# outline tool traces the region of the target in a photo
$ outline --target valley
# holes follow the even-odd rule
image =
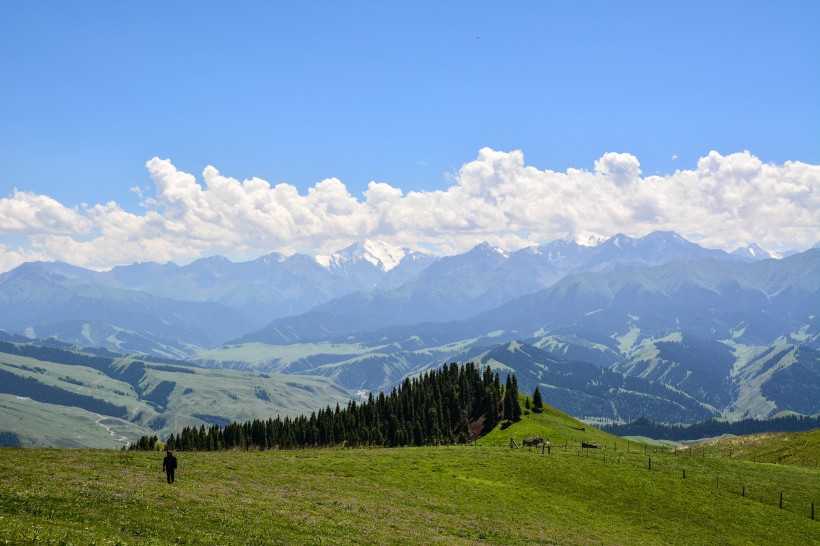
[[[110,446],[112,437],[100,438],[95,415],[122,420],[118,437],[126,443],[150,430],[163,436],[190,426],[301,414],[397,386],[404,380],[451,362],[471,362],[518,376],[523,393],[539,386],[550,404],[590,423],[626,423],[642,417],[663,423],[692,423],[712,418],[769,418],[786,411],[810,416],[820,413],[820,250],[814,249],[773,260],[761,252],[732,254],[700,247],[673,233],[657,232],[642,238],[577,236],[511,253],[483,244],[462,255],[439,258],[369,241],[324,258],[274,255],[236,264],[225,259],[202,259],[186,266],[135,264],[100,273],[62,264],[31,263],[0,276],[1,327],[0,368],[5,409],[0,415],[0,428],[26,444]],[[43,406],[37,411],[70,422],[58,439],[45,422],[27,430],[19,417],[32,411],[26,404]],[[271,299],[276,293],[315,298],[285,304]],[[260,329],[253,329],[264,313],[274,319]],[[60,407],[72,408],[78,416],[61,418]],[[246,295],[240,306],[236,290]]]

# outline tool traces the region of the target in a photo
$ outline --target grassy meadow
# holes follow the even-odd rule
[[[820,468],[820,428],[806,432],[766,433],[735,437],[699,444],[691,448],[695,451],[710,456],[757,462],[783,464]]]
[[[53,403],[43,397],[38,401],[26,396],[0,392],[0,431],[15,433],[23,446],[37,446],[113,448],[138,440],[140,436],[155,433],[163,437],[186,426],[199,426],[210,423],[209,418],[244,421],[260,416],[298,416],[329,405],[346,404],[351,395],[320,377],[254,372],[256,371],[172,366],[155,363],[140,364],[143,368],[139,383],[148,392],[161,383],[175,384],[160,408],[138,395],[133,385],[121,377],[82,365],[66,364],[0,352],[0,372],[7,372],[70,393],[128,408],[128,420],[123,416],[103,415],[82,407]],[[117,367],[124,370],[138,362],[132,359],[117,359]]]
[[[751,462],[684,450],[643,453],[642,445],[625,443],[551,410],[543,414],[529,414],[521,421],[468,446],[383,449],[345,449],[179,453],[177,483],[168,486],[161,471],[162,452],[5,448],[0,450],[0,544],[420,544],[820,544],[820,521],[810,520],[810,502],[820,503],[820,469]],[[550,456],[535,448],[512,449],[499,445],[513,437],[518,441],[534,432],[551,440]],[[613,446],[594,450],[577,450],[580,438]],[[784,510],[778,507],[780,491],[784,491]],[[737,487],[746,485],[746,498]]]

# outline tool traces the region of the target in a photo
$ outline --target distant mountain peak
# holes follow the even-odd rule
[[[776,259],[782,258],[782,256],[777,253],[765,250],[755,243],[753,243],[747,246],[739,248],[732,252],[733,255],[753,260]]]
[[[628,236],[621,233],[618,233],[606,241],[618,248],[622,248],[622,246],[635,246],[638,240],[634,238]]]
[[[566,242],[574,243],[580,246],[589,247],[595,247],[608,240],[609,237],[598,234],[588,231],[580,230],[582,231],[577,231],[569,232],[562,240]]]
[[[682,236],[676,232],[672,231],[660,231],[654,231],[646,235],[643,239],[658,239],[669,240],[682,241],[688,243],[692,243],[686,239]]]
[[[479,252],[489,254],[496,254],[501,256],[505,258],[509,257],[508,252],[498,247],[491,245],[489,242],[485,241],[480,243],[473,248],[471,252]]]
[[[273,252],[262,256],[253,261],[257,263],[268,265],[281,263],[287,260],[287,256],[277,252]]]
[[[190,265],[199,264],[197,265],[210,264],[216,264],[220,265],[227,264],[232,264],[231,260],[226,257],[219,255],[214,255],[210,256],[204,257],[194,260]]]
[[[316,261],[321,265],[329,269],[333,269],[364,260],[385,272],[392,270],[397,266],[407,257],[422,254],[410,249],[396,246],[381,240],[366,240],[361,242],[357,242],[333,254],[316,256]]]

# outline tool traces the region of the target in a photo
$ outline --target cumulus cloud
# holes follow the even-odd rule
[[[637,158],[631,154],[608,152],[599,159],[595,161],[595,172],[607,177],[619,186],[625,185],[631,182],[637,181],[641,172],[640,168],[640,164]]]
[[[154,186],[154,196],[145,198],[140,214],[130,213],[113,202],[70,208],[45,195],[16,191],[0,202],[0,271],[32,259],[54,259],[89,267],[103,268],[138,261],[185,261],[211,254],[248,257],[274,251],[328,253],[365,238],[377,238],[401,245],[455,254],[485,240],[510,250],[559,238],[570,231],[587,230],[609,235],[619,232],[640,236],[655,230],[672,230],[707,246],[730,249],[753,242],[774,250],[809,248],[820,239],[820,166],[796,162],[768,165],[747,151],[724,156],[714,151],[699,159],[695,168],[663,176],[642,176],[639,160],[632,154],[608,152],[594,162],[594,170],[572,169],[560,173],[528,166],[521,151],[503,152],[485,148],[454,175],[448,188],[435,191],[406,191],[383,182],[372,182],[361,196],[353,196],[338,178],[319,182],[302,194],[290,184],[273,185],[256,177],[241,181],[221,174],[215,167],[206,166],[200,178],[177,169],[170,160],[154,158],[145,164]],[[148,188],[136,194],[148,195]]]
[[[91,227],[91,223],[75,208],[67,208],[55,200],[47,196],[26,192],[22,192],[15,189],[10,197],[0,199],[0,235],[10,233],[22,232],[34,234],[45,233],[69,233],[76,234],[85,232]]]

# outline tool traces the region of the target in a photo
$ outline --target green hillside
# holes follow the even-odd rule
[[[525,412],[520,421],[507,426],[501,425],[477,441],[478,445],[487,446],[507,446],[511,437],[520,445],[523,439],[527,438],[540,437],[556,446],[565,444],[577,447],[583,442],[589,442],[614,449],[620,440],[622,450],[628,449],[626,441],[592,427],[550,406],[545,406],[542,413]],[[525,404],[525,396],[520,396],[522,408]]]
[[[299,416],[329,404],[346,403],[352,396],[324,378],[250,371],[201,368],[195,366],[150,362],[127,358],[103,357],[87,353],[33,344],[0,342],[0,432],[25,446],[90,447],[112,448],[136,441],[140,436],[156,433],[163,437],[187,427],[275,416]]]
[[[820,466],[820,428],[805,432],[773,433],[758,434],[722,439],[698,444],[691,449],[706,456],[730,458],[738,460],[803,466],[816,468]]]
[[[586,426],[550,408],[545,413],[524,415],[521,422],[496,430],[475,444],[453,447],[180,452],[176,484],[166,485],[158,452],[0,448],[0,543],[19,544],[332,544],[424,543],[461,544],[812,544],[820,540],[820,522],[810,520],[811,503],[820,504],[820,469],[749,462],[681,450],[644,449],[633,442],[626,451],[624,441]],[[512,449],[496,444],[530,435],[549,437],[552,449],[549,456],[534,448]],[[599,442],[600,449],[579,450],[580,440]],[[784,507],[778,506],[783,491]]]

